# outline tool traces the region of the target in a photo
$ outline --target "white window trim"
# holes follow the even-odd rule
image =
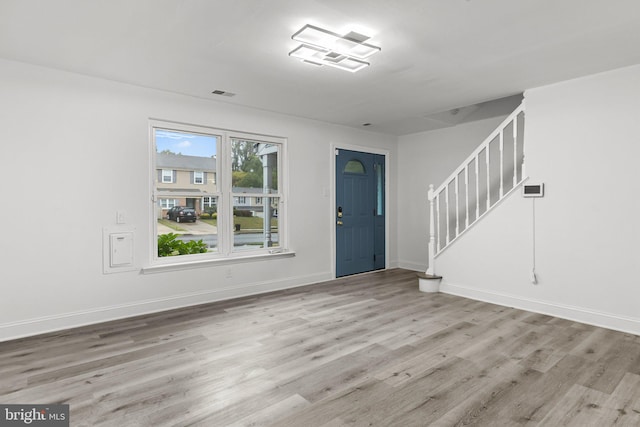
[[[160,205],[161,209],[170,209],[178,205],[178,199],[175,199],[162,197],[159,200]],[[166,206],[163,203],[163,201],[167,201]]]
[[[194,184],[201,185],[205,185],[204,172],[200,171],[194,171]],[[200,182],[197,182],[197,178],[200,178]]]
[[[217,264],[245,262],[257,260],[295,256],[295,252],[289,248],[287,215],[288,185],[288,155],[287,138],[228,130],[156,119],[150,119],[150,140],[154,141],[154,132],[156,128],[181,132],[190,132],[215,136],[219,138],[217,146],[216,180],[218,185],[219,192],[206,194],[206,196],[217,198],[218,214],[218,236],[228,236],[219,240],[218,251],[203,254],[185,255],[177,257],[157,257],[157,222],[155,218],[155,203],[152,203],[151,224],[150,254],[148,265],[141,270],[145,273],[179,270]],[[279,185],[278,192],[270,195],[272,197],[279,197],[278,214],[279,247],[264,248],[233,252],[233,197],[237,195],[232,193],[231,170],[232,161],[230,147],[232,138],[260,142],[278,144],[280,148],[277,161]],[[156,156],[155,143],[149,143],[151,170],[156,170]],[[154,201],[164,197],[158,195],[155,180],[153,178],[150,183],[151,200]],[[226,215],[220,215],[220,210],[227,211]]]
[[[260,254],[248,253],[234,254],[237,256],[231,256],[223,258],[210,259],[192,260],[181,262],[170,263],[145,266],[141,269],[143,274],[151,274],[165,272],[187,270],[195,268],[211,267],[217,265],[235,264],[266,260],[271,259],[277,259],[295,257],[296,255],[295,251],[290,250],[286,251],[277,249],[273,249],[268,253]],[[177,257],[168,257],[174,259]]]
[[[173,176],[173,170],[163,169],[162,168],[161,177],[161,182],[164,183],[174,183]],[[165,180],[168,176],[169,180]]]
[[[203,196],[201,200],[202,207],[205,208],[217,206],[217,203],[213,203],[213,202],[216,198],[215,196],[207,195],[208,196]],[[205,201],[205,199],[209,199],[209,201]]]

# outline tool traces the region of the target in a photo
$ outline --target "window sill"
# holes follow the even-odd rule
[[[295,257],[295,252],[291,251],[283,251],[283,252],[254,255],[248,255],[224,258],[225,259],[212,259],[181,262],[149,266],[142,268],[141,272],[144,274],[152,274],[171,271],[187,270],[196,268],[209,267],[219,265],[235,264],[266,260],[271,259],[288,258]]]

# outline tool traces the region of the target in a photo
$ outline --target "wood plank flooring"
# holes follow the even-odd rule
[[[415,272],[398,269],[340,279],[327,283],[139,317],[8,342],[0,343],[0,403],[69,403],[72,426],[421,426],[640,426],[640,337],[537,314],[448,295],[419,293]]]

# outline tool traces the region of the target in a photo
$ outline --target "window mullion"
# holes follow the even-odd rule
[[[222,230],[219,229],[219,238],[221,238],[223,255],[227,256],[232,253],[233,243],[233,233],[232,229],[233,223],[233,199],[231,195],[232,183],[232,165],[230,145],[230,138],[227,132],[222,135],[222,143],[220,149],[220,159],[219,163],[222,169],[219,175],[221,192],[222,192],[222,204],[220,208],[224,213],[222,220]],[[220,225],[220,214],[218,224]]]

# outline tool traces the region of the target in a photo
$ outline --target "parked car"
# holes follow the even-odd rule
[[[179,223],[182,222],[196,222],[197,216],[195,209],[190,207],[176,206],[169,209],[167,213],[167,218],[170,220],[174,220]]]

